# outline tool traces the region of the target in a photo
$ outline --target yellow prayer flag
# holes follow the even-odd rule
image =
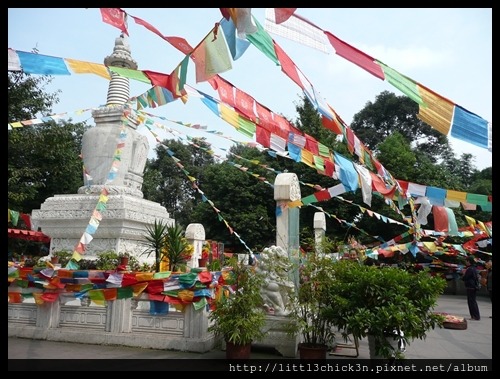
[[[188,301],[190,302],[193,300],[194,296],[194,292],[190,290],[185,289],[183,290],[179,290],[178,293],[178,298],[179,298],[184,301]]]
[[[315,168],[314,160],[314,156],[310,151],[303,149],[301,151],[301,158],[302,162],[311,167]]]
[[[72,259],[76,260],[78,262],[82,259],[81,255],[76,251],[74,251],[71,258]]]
[[[73,71],[73,72],[77,74],[81,74],[92,73],[102,77],[108,80],[111,80],[107,67],[105,65],[82,61],[65,58],[65,60]]]
[[[219,109],[221,116],[222,119],[237,129],[239,129],[239,124],[238,120],[239,118],[239,114],[225,105],[221,103],[219,105]]]
[[[422,242],[427,249],[431,252],[435,252],[437,251],[436,244],[433,242],[427,241],[423,241],[425,242]]]
[[[134,297],[138,297],[147,287],[148,283],[139,283],[131,286],[133,290],[134,296]]]
[[[35,303],[38,305],[43,305],[45,301],[40,297],[44,294],[42,293],[33,293],[33,296],[35,300]]]
[[[456,106],[452,102],[418,83],[418,91],[423,101],[427,106],[426,108],[419,105],[419,109],[418,118],[430,125],[444,135],[448,135],[449,131],[450,131],[454,108]]]
[[[185,310],[187,306],[187,304],[174,304],[174,308],[178,311],[183,312],[185,312]]]
[[[465,192],[449,190],[449,188],[446,193],[446,199],[449,200],[461,202],[466,202],[467,193]]]
[[[287,204],[289,208],[293,208],[298,207],[303,205],[302,201],[299,199],[300,200],[296,200],[291,202]]]
[[[470,227],[475,228],[476,224],[476,220],[473,218],[465,215],[465,217]]]
[[[482,221],[478,221],[479,228],[485,232],[486,232],[487,235],[491,237],[488,229],[484,224]]]

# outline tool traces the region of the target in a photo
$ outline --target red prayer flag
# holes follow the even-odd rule
[[[21,218],[22,218],[26,225],[28,230],[31,230],[31,222],[30,217],[29,215],[24,213],[20,213]]]
[[[165,295],[159,294],[149,294],[149,300],[152,301],[159,301],[163,302],[165,299]]]
[[[201,271],[203,272],[198,273],[198,280],[202,283],[211,283],[212,279],[212,275],[210,272],[206,271]]]
[[[147,70],[143,70],[142,72],[146,75],[153,85],[165,88],[168,88],[168,82],[170,75]]]
[[[319,191],[313,194],[318,201],[322,201],[327,200],[331,198],[331,196],[328,190],[321,190],[323,191]]]
[[[333,177],[333,175],[335,167],[334,168],[334,163],[330,161],[325,159],[324,162],[325,167],[325,171],[324,174],[329,177]]]
[[[273,41],[276,55],[281,65],[281,68],[284,73],[297,84],[300,88],[304,90],[304,86],[297,72],[297,67],[289,57],[277,44],[273,39]]]
[[[105,300],[109,301],[116,300],[117,296],[117,288],[112,288],[108,289],[102,289],[104,296]]]
[[[186,55],[192,52],[194,50],[193,49],[185,39],[180,37],[172,37],[164,36],[163,38],[173,46]]]
[[[153,280],[148,283],[147,292],[150,294],[158,294],[164,291],[164,281],[162,280]]]
[[[275,18],[275,23],[278,24],[284,22],[290,18],[296,10],[298,8],[274,8]]]
[[[338,55],[350,61],[355,64],[382,80],[385,80],[385,76],[382,69],[380,65],[376,64],[374,61],[375,59],[366,54],[336,37],[327,31],[325,31],[326,36]]]
[[[322,123],[324,127],[330,130],[339,135],[341,135],[343,134],[341,126],[340,126],[335,118],[332,120],[331,120],[324,116],[322,116]]]
[[[290,130],[290,125],[288,121],[283,117],[274,113],[273,114],[273,118],[277,126],[274,134],[278,135],[286,140],[288,140],[288,138]]]
[[[234,108],[236,107],[235,99],[234,96],[233,85],[217,75],[213,79],[217,84],[217,90],[221,101],[229,105]]]
[[[369,172],[372,179],[372,189],[387,198],[392,199],[396,190],[396,186],[395,185],[391,188],[389,190],[386,186],[385,182],[378,176],[372,172]]]
[[[54,302],[59,297],[59,293],[51,292],[45,292],[39,297],[43,300],[49,302]]]
[[[309,134],[304,133],[305,139],[306,137],[306,142],[305,149],[315,155],[317,156],[321,155],[319,153],[319,149],[317,139],[316,141],[314,137],[307,135]]]
[[[269,122],[268,123],[273,121],[271,111],[266,107],[257,102],[256,103],[256,111],[259,118],[259,123],[265,122]]]
[[[449,221],[448,214],[445,208],[446,207],[437,206],[433,206],[432,208],[432,212],[434,216],[434,230],[438,232],[448,232],[449,230]]]
[[[122,279],[121,286],[124,287],[130,286],[137,283],[138,282],[136,276],[136,274],[128,273],[124,273]]]
[[[236,95],[235,100],[236,104],[235,109],[243,114],[247,118],[254,122],[256,121],[256,117],[254,112],[254,108],[255,100],[251,96],[237,88],[236,89]]]
[[[123,32],[128,36],[129,35],[127,30],[126,19],[126,13],[119,8],[100,8],[101,13],[103,22],[107,23],[117,28]]]
[[[407,181],[401,180],[397,180],[401,188],[405,194],[408,190],[409,182]]]
[[[230,18],[230,14],[228,8],[219,8],[223,17],[227,20],[231,19]]]
[[[144,27],[153,32],[162,38],[164,38],[164,37],[155,27],[148,23],[137,17],[131,16],[137,24],[144,26]]]
[[[8,303],[22,303],[22,300],[21,293],[17,292],[8,292]]]
[[[263,147],[270,148],[270,140],[271,132],[260,125],[258,123],[256,126],[256,142],[262,145]]]

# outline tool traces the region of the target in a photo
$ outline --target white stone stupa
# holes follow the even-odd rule
[[[50,252],[65,250],[73,252],[79,244],[86,241],[84,257],[95,257],[97,253],[112,250],[118,253],[127,251],[143,261],[145,257],[141,255],[145,249],[143,242],[147,225],[153,225],[155,220],[172,225],[174,220],[170,219],[166,208],[157,203],[143,199],[142,187],[144,170],[149,150],[149,144],[147,138],[137,132],[138,119],[125,105],[129,99],[129,79],[112,72],[107,97],[107,106],[91,111],[96,125],[84,133],[82,144],[82,155],[85,169],[88,175],[83,174],[84,184],[74,195],[56,195],[46,200],[39,210],[33,210],[32,218],[38,221],[42,231],[51,238]],[[131,69],[137,69],[137,62],[132,58],[130,48],[125,37],[122,33],[115,41],[113,53],[104,60],[105,65]],[[100,198],[104,187],[107,192],[107,200],[105,209],[98,212],[101,218],[89,243],[83,238]],[[117,150],[120,158],[116,160]],[[97,221],[93,218],[93,225]]]

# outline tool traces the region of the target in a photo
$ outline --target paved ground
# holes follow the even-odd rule
[[[95,360],[108,360],[107,365],[113,363],[120,366],[120,371],[128,368],[124,360],[132,360],[135,365],[127,369],[133,370],[140,368],[139,360],[164,359],[173,359],[177,364],[183,360],[194,360],[190,362],[182,361],[182,369],[202,370],[207,363],[204,359],[225,361],[225,352],[218,348],[203,354],[195,353],[111,346],[78,344],[16,338],[8,338],[8,349],[9,369],[33,369],[37,367],[41,370],[47,369],[48,361],[42,361],[36,362],[31,360],[52,360],[52,365],[67,370],[76,369],[76,361],[81,366],[83,359],[91,359],[94,364],[86,363],[87,369],[103,370],[102,361],[95,366]],[[405,356],[408,360],[454,360],[466,362],[470,360],[492,360],[492,304],[488,297],[478,296],[478,302],[481,314],[481,321],[468,321],[467,330],[437,329],[429,331],[425,340],[414,340],[407,346]],[[439,298],[438,306],[434,311],[444,312],[461,317],[469,318],[466,297],[461,295],[443,295]],[[290,362],[289,358],[282,357],[273,349],[256,346],[252,348],[251,359],[273,361]],[[359,342],[359,354],[358,358],[333,355],[328,355],[327,361],[331,363],[336,360],[348,361],[354,363],[369,360],[368,340],[364,339]],[[148,368],[153,370],[158,365],[149,360]],[[85,370],[80,366],[77,370]],[[64,360],[68,360],[65,365]]]

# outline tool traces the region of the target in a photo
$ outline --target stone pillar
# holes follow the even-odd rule
[[[322,252],[322,242],[325,235],[326,227],[326,221],[325,214],[322,212],[316,212],[314,215],[314,221],[313,225],[314,229],[314,235],[316,247],[316,251],[318,252]]]
[[[185,237],[188,242],[194,246],[194,249],[191,260],[188,262],[187,267],[190,268],[194,268],[198,267],[198,259],[200,259],[202,255],[203,244],[205,243],[205,230],[202,224],[196,223],[192,223],[187,226],[185,234]]]
[[[37,309],[38,313],[36,320],[36,326],[44,328],[56,328],[59,326],[61,305],[58,297],[55,301],[51,302],[44,302],[43,304],[39,305]]]
[[[299,252],[300,245],[299,236],[300,231],[299,226],[299,207],[290,208],[286,205],[291,201],[300,200],[301,194],[298,178],[295,173],[282,173],[277,175],[274,186],[274,197],[277,208],[280,208],[280,212],[277,212],[276,223],[276,245],[281,247],[287,252],[291,262],[295,266],[297,265],[300,257]],[[294,270],[290,274],[295,286],[298,286],[298,271]]]
[[[201,309],[196,310],[192,304],[186,307],[184,315],[184,337],[187,338],[195,338],[193,339],[205,338],[207,334],[208,324],[208,316],[205,306]]]
[[[118,299],[111,301],[106,301],[106,331],[114,333],[130,333],[132,328],[132,315],[131,298],[127,298],[123,299]]]

